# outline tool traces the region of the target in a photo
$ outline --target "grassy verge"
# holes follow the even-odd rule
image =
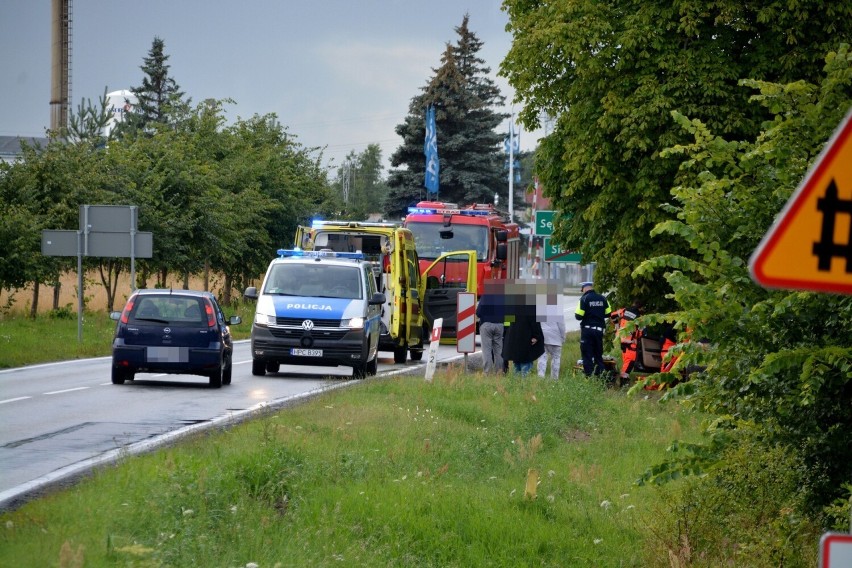
[[[34,319],[21,316],[11,316],[0,320],[0,368],[8,368],[55,361],[110,355],[115,324],[104,311],[84,313],[81,342],[79,336],[77,313],[70,310],[62,309],[57,311],[40,315]],[[244,323],[231,328],[234,338],[243,339],[250,336],[251,322],[254,315],[254,303],[239,304],[236,308],[224,309],[226,316],[241,315]]]
[[[351,389],[330,393],[307,404],[202,436],[146,456],[130,458],[118,466],[103,469],[80,484],[0,515],[0,565],[171,566],[318,566],[630,566],[668,565],[667,554],[646,527],[658,521],[660,490],[632,485],[647,465],[660,461],[671,438],[694,439],[698,437],[698,417],[642,397],[634,400],[566,370],[561,381],[463,374],[453,368],[441,371],[432,384],[411,376],[369,381]],[[566,350],[565,361],[577,360],[576,340]]]

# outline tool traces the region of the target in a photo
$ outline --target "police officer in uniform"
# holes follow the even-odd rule
[[[612,310],[606,297],[594,291],[592,282],[582,282],[581,287],[582,295],[575,312],[576,319],[580,321],[580,348],[583,361],[584,372],[587,376],[603,374],[605,368],[603,357],[603,337],[607,321]]]

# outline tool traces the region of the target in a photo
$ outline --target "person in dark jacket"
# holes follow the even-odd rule
[[[603,374],[605,367],[603,359],[603,338],[607,322],[612,311],[607,298],[594,290],[592,282],[582,282],[581,287],[582,295],[575,311],[575,318],[580,321],[580,348],[583,361],[584,372],[587,376]]]
[[[508,335],[504,344],[503,358],[508,361],[512,361],[516,372],[524,376],[530,372],[533,362],[544,353],[544,337],[540,323],[536,320],[535,311],[535,306],[531,306],[532,309],[517,309],[514,316],[508,316],[511,321],[506,331]]]
[[[501,282],[496,280],[485,280],[484,285],[484,294],[480,297],[476,312],[480,323],[479,327],[481,342],[483,362],[483,369],[485,373],[498,373],[503,371],[503,360],[502,356],[505,313],[505,297]]]

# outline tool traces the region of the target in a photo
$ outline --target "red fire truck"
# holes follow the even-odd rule
[[[478,296],[482,294],[484,281],[488,279],[518,278],[520,262],[520,234],[518,225],[510,221],[508,215],[499,211],[491,204],[473,204],[461,207],[452,203],[429,201],[421,201],[414,207],[410,207],[403,225],[413,233],[421,271],[427,283],[426,292],[427,306],[425,313],[429,327],[437,317],[443,318],[442,338],[450,342],[455,341],[456,325],[456,297],[459,292],[474,291]],[[430,264],[441,255],[453,251],[476,251],[476,284],[467,282],[468,266],[468,256],[463,254],[445,259],[430,268]]]

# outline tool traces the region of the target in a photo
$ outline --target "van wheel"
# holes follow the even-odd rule
[[[264,376],[266,373],[266,364],[263,360],[252,359],[252,375],[257,376]]]
[[[367,363],[366,368],[367,375],[374,376],[377,374],[378,368],[378,352],[373,360]]]
[[[393,351],[394,357],[394,363],[398,364],[405,363],[407,358],[407,346],[404,344],[400,346],[399,345],[395,346]]]
[[[266,372],[272,373],[276,373],[278,372],[280,368],[280,364],[276,362],[267,362],[265,368]]]
[[[358,364],[353,367],[353,379],[362,380],[366,378],[367,372],[367,364]]]
[[[412,361],[420,361],[422,360],[424,351],[422,347],[418,348],[412,348],[410,351],[410,356]]]

